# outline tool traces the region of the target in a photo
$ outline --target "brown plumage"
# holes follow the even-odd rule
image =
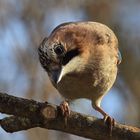
[[[100,104],[103,97],[109,90],[112,86],[116,78],[117,72],[117,64],[120,63],[121,57],[118,48],[118,41],[113,31],[106,26],[100,23],[94,22],[71,22],[60,25],[53,30],[49,37],[42,42],[39,48],[39,55],[40,61],[45,70],[47,71],[51,81],[63,97],[67,98],[72,100],[80,98],[86,98],[91,100],[93,108],[100,112],[104,117],[104,121],[109,120],[111,130],[115,120],[108,116],[100,107]]]

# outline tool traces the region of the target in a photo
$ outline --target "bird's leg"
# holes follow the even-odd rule
[[[106,113],[102,110],[103,109],[97,106],[95,106],[95,110],[96,110],[101,113],[104,117],[103,119],[105,124],[107,124],[108,128],[109,128],[110,136],[112,135],[112,130],[115,125],[115,121],[114,118],[112,118]]]
[[[67,118],[68,118],[70,114],[70,110],[69,106],[68,101],[64,100],[66,101],[63,101],[60,105],[61,112],[64,117],[65,122],[65,126],[67,123]]]

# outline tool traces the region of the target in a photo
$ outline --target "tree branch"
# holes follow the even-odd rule
[[[30,128],[39,127],[49,129],[58,130],[83,137],[99,140],[103,140],[101,139],[108,140],[139,140],[140,138],[140,129],[135,127],[124,125],[117,123],[116,124],[112,132],[112,136],[109,136],[108,128],[107,127],[103,122],[103,120],[93,117],[78,113],[71,111],[71,113],[67,120],[67,124],[64,118],[62,115],[59,107],[48,103],[47,102],[43,103],[31,100],[15,97],[4,93],[0,93],[0,112],[6,114],[13,115],[14,116],[7,117],[1,120],[0,119],[0,124],[3,129],[8,132],[13,132],[30,129]]]

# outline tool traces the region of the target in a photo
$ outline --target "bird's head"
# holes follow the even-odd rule
[[[82,59],[83,57],[83,50],[82,46],[84,45],[84,39],[86,35],[84,31],[81,33],[82,32],[71,25],[67,24],[69,25],[63,25],[56,27],[48,38],[45,38],[41,43],[38,49],[39,58],[42,66],[47,72],[53,84],[57,84],[61,79],[64,75],[69,74],[73,72],[78,72],[82,71],[84,65],[83,65],[86,60],[87,59]],[[85,53],[87,51],[84,51],[84,55]]]

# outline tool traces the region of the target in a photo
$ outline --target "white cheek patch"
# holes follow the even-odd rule
[[[84,70],[85,66],[85,61],[79,57],[77,57],[73,58],[73,59],[68,62],[70,63],[68,63],[64,66],[63,66],[59,75],[59,77],[57,83],[59,83],[66,74],[75,73],[76,72],[80,72]]]

